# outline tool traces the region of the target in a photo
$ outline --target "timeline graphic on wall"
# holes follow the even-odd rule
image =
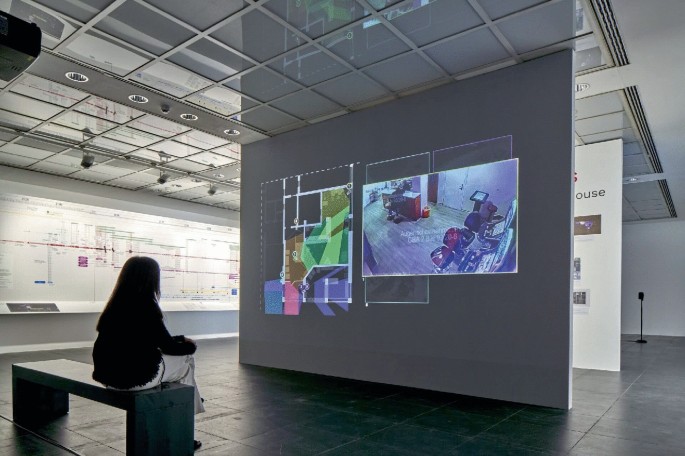
[[[151,256],[161,265],[161,302],[163,310],[222,310],[238,308],[239,282],[239,229],[40,198],[0,193],[0,310],[4,310],[3,304],[22,304],[21,308],[30,311],[41,303],[54,303],[60,312],[99,311],[109,296],[121,268],[128,258],[135,255]]]
[[[352,198],[353,164],[274,180],[262,184],[262,230],[261,234],[263,290],[262,308],[266,314],[298,316],[310,312],[331,316],[348,311],[351,300],[352,274],[352,225],[353,209]]]

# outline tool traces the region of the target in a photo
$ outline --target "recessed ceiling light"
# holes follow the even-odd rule
[[[149,101],[147,97],[141,95],[133,94],[134,95],[129,95],[128,98],[131,101],[137,103],[142,103],[140,104],[146,103]]]
[[[190,121],[194,121],[198,120],[198,116],[188,113],[184,113],[186,114],[181,114],[180,116],[183,120]]]
[[[220,173],[216,173],[212,175],[216,178],[219,178],[220,179],[225,177],[225,175]]]
[[[577,84],[576,85],[576,89],[575,87],[576,92],[582,92],[590,88],[590,84],[588,83],[579,83]]]
[[[241,168],[236,168],[236,172],[240,172],[241,170]]]
[[[86,82],[90,79],[88,77],[80,73],[76,72],[68,72],[64,74],[66,78],[75,82],[84,83],[82,82]]]
[[[224,130],[224,133],[229,136],[236,136],[240,135],[240,131],[239,131],[235,129],[226,129],[228,130]]]

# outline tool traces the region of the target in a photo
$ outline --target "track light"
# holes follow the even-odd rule
[[[169,180],[170,176],[170,175],[164,172],[160,172],[160,176],[157,181],[160,184],[164,184]]]
[[[87,169],[89,169],[94,163],[95,157],[87,152],[84,151],[82,159],[80,164],[82,168]]]
[[[214,185],[210,185],[210,186],[207,192],[210,196],[215,194],[217,191],[217,187]]]

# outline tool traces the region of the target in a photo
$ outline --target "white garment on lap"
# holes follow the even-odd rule
[[[205,411],[194,377],[195,364],[193,355],[186,355],[176,356],[163,354],[158,372],[154,379],[143,385],[125,389],[112,388],[108,386],[107,388],[125,391],[139,391],[156,387],[165,382],[176,382],[188,385],[193,386],[195,395],[194,404],[195,414],[201,413]]]

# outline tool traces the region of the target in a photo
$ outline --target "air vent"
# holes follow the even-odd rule
[[[667,206],[671,217],[676,218],[677,215],[670,191],[666,180],[659,180],[658,183],[665,200]]]
[[[629,64],[627,53],[621,35],[619,31],[610,0],[591,0],[590,4],[601,27],[606,42],[613,59],[616,66],[623,66]]]
[[[623,90],[634,118],[636,122],[639,133],[642,139],[651,165],[655,173],[663,173],[663,170],[647,120],[636,85],[624,88]]]

